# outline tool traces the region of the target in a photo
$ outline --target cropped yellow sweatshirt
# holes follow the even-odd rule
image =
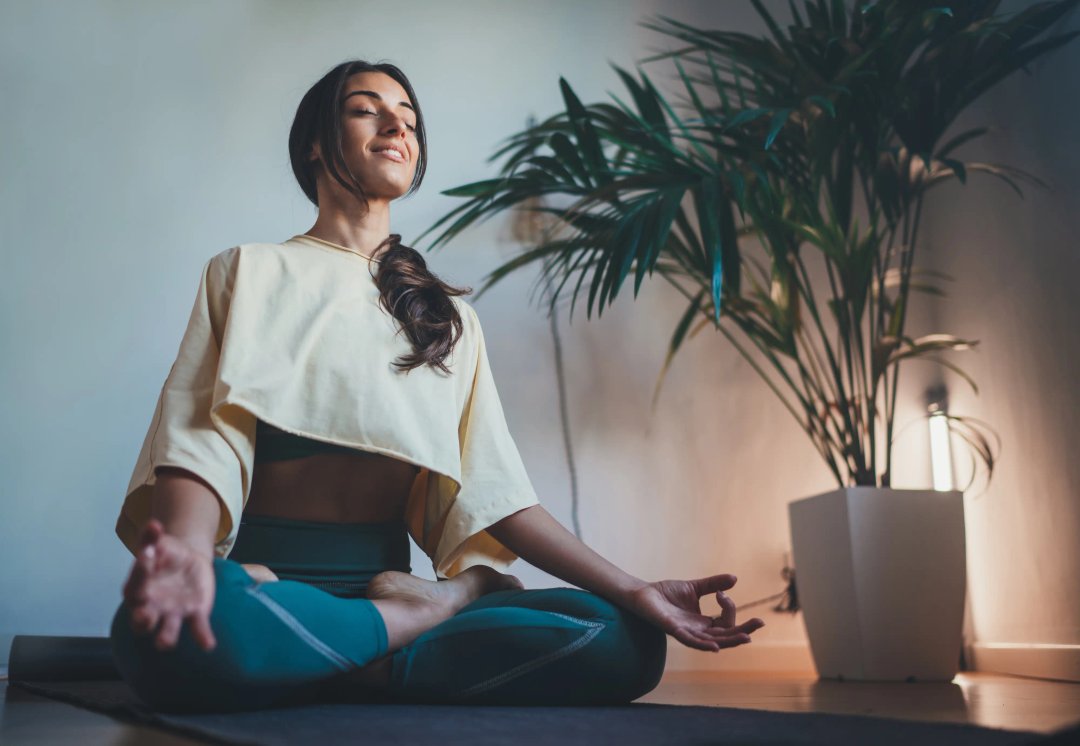
[[[372,259],[352,250],[300,234],[280,244],[250,243],[227,249],[207,260],[177,357],[163,385],[116,523],[116,533],[131,553],[137,552],[139,535],[149,515],[156,466],[184,467],[212,485],[224,506],[215,539],[215,555],[227,558],[235,541],[252,482],[257,418],[297,435],[387,455],[420,466],[407,503],[406,521],[410,535],[431,560],[437,578],[448,578],[477,563],[504,571],[517,557],[484,529],[538,500],[504,418],[476,311],[459,297],[450,296],[462,317],[464,331],[445,362],[451,375],[425,365],[403,373],[391,364],[413,348],[396,320],[380,306]]]

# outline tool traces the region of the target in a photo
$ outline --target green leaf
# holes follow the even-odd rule
[[[945,158],[941,161],[952,168],[962,185],[966,183],[966,170],[964,165],[962,162],[952,159]]]
[[[951,152],[967,142],[982,136],[989,131],[989,127],[981,127],[968,130],[954,137],[939,150],[936,156],[937,159],[941,160],[948,156]]]
[[[562,163],[570,169],[576,176],[580,185],[587,188],[594,185],[591,181],[588,171],[581,159],[572,141],[564,133],[554,133],[547,142]]]
[[[566,80],[560,76],[559,81],[562,94],[570,120],[573,126],[578,144],[584,157],[584,162],[592,177],[590,182],[598,185],[608,183],[611,177],[607,172],[607,164],[599,138],[595,129],[590,121],[588,113]]]
[[[768,150],[786,122],[792,110],[788,108],[784,108],[776,111],[771,120],[769,130],[764,145],[764,149]]]
[[[494,179],[489,179],[470,183],[442,191],[440,194],[448,196],[459,197],[466,197],[487,196],[496,192],[498,187],[503,185],[505,179],[499,178]]]
[[[649,127],[650,133],[668,141],[671,139],[662,110],[655,100],[652,93],[640,85],[625,71],[617,66],[611,65],[630,91],[640,114]]]
[[[695,295],[687,309],[683,314],[675,329],[653,393],[652,404],[654,408],[663,382],[675,354],[682,344],[691,323],[700,312],[700,305],[706,291],[702,290]]]

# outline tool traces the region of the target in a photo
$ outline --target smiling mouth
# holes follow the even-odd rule
[[[383,149],[385,150],[373,151],[376,155],[385,157],[397,163],[405,163],[406,161],[404,157],[403,157],[395,151],[387,149]]]

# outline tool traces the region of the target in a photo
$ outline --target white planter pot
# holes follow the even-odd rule
[[[797,592],[818,676],[826,678],[887,681],[951,681],[959,669],[966,581],[966,560],[963,492],[865,487],[849,487],[788,503]]]

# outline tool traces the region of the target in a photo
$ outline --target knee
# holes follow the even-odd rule
[[[234,690],[240,666],[237,658],[235,640],[240,630],[229,629],[234,615],[222,613],[237,578],[225,560],[215,560],[215,602],[210,622],[218,645],[211,651],[205,651],[195,642],[187,622],[183,624],[176,645],[172,648],[160,651],[156,646],[154,633],[136,633],[131,627],[131,607],[126,600],[121,602],[112,618],[109,635],[114,663],[121,676],[136,694],[154,709],[170,712],[214,711],[233,709],[230,703],[230,692]]]
[[[628,649],[633,651],[627,673],[627,695],[631,701],[645,695],[658,685],[665,671],[667,647],[667,633],[629,611],[623,610],[622,615],[622,624],[625,630],[624,634],[629,641]]]
[[[603,622],[605,627],[596,644],[584,647],[585,665],[591,669],[602,672],[607,679],[606,689],[612,701],[630,702],[652,691],[660,683],[666,664],[667,636],[664,631],[628,610],[596,594],[578,589],[560,589],[562,593],[556,608],[549,609],[586,619]]]

